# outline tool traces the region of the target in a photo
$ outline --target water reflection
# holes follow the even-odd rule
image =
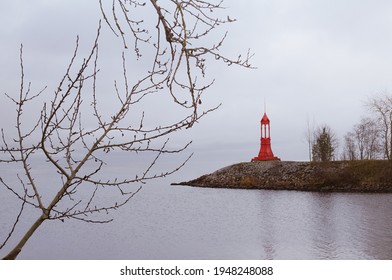
[[[336,198],[343,203],[341,203],[342,212],[344,211],[345,215],[354,218],[349,219],[350,225],[350,236],[346,234],[346,240],[352,239],[354,249],[357,249],[357,251],[352,250],[352,258],[360,254],[364,258],[371,259],[375,258],[380,259],[392,259],[392,252],[391,248],[392,244],[391,236],[392,210],[390,195],[374,194],[372,195],[345,195]]]
[[[308,220],[308,229],[311,234],[311,245],[314,251],[318,254],[317,258],[324,259],[334,259],[338,258],[337,245],[337,239],[335,219],[336,215],[335,202],[333,194],[317,193],[310,193],[309,204],[310,216]]]
[[[116,220],[110,224],[96,226],[77,222],[57,223],[49,223],[39,230],[32,240],[21,253],[21,258],[28,259],[224,259],[392,259],[392,194],[331,194],[282,191],[209,189],[185,187],[171,187],[167,184],[157,185],[143,189],[127,207],[116,213]],[[0,206],[4,203],[0,195]],[[4,219],[0,224],[5,225]],[[8,215],[2,215],[2,219]]]
[[[392,253],[392,200],[391,194],[342,194],[287,192],[276,192],[260,191],[259,197],[262,202],[260,206],[260,229],[262,233],[261,249],[264,253],[264,259],[392,259]]]
[[[262,250],[264,254],[261,255],[263,259],[271,260],[276,258],[276,252],[275,247],[276,241],[274,237],[275,235],[276,229],[274,221],[274,215],[273,211],[274,207],[274,200],[270,198],[271,193],[265,192],[262,196],[262,202],[260,205],[259,220],[259,224],[263,226],[260,227],[261,235],[261,240]]]

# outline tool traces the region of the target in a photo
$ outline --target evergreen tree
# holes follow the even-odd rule
[[[335,153],[337,146],[337,142],[335,137],[332,131],[328,126],[325,125],[321,127],[315,132],[315,134],[312,152],[313,161],[320,161],[324,162],[326,161],[330,161],[334,159]]]

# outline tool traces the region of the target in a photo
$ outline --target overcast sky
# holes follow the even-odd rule
[[[344,135],[366,112],[363,104],[369,96],[385,91],[392,92],[392,1],[350,0],[341,1],[323,0],[254,0],[245,1],[226,0],[227,14],[238,20],[227,27],[229,34],[224,51],[234,56],[250,48],[255,54],[252,64],[258,68],[251,70],[217,65],[207,70],[208,74],[216,78],[216,83],[209,91],[206,101],[212,105],[223,103],[221,108],[207,117],[186,136],[194,141],[191,149],[196,152],[198,160],[232,162],[247,161],[258,154],[260,133],[259,125],[264,109],[264,99],[271,124],[272,148],[275,154],[283,160],[306,160],[308,156],[307,147],[304,136],[308,119],[318,124],[329,124],[341,141]],[[19,65],[18,56],[20,43],[24,43],[26,79],[38,88],[58,80],[72,53],[76,35],[80,36],[83,42],[90,43],[94,37],[100,16],[97,0],[74,0],[70,1],[48,0],[25,0],[9,1],[1,0],[0,5],[0,93],[17,94],[19,81]],[[2,113],[0,126],[6,128],[15,110],[1,97],[0,109]],[[108,61],[107,68],[113,67]],[[156,117],[162,112],[158,110]]]

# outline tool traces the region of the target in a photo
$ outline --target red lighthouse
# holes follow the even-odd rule
[[[261,137],[260,150],[258,156],[253,158],[252,161],[262,161],[277,160],[281,160],[277,157],[275,157],[271,149],[270,127],[270,121],[265,112],[261,120]]]

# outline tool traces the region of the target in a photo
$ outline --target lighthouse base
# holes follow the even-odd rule
[[[261,138],[261,141],[260,150],[257,157],[255,157],[250,161],[269,161],[280,160],[280,158],[276,157],[272,151],[271,146],[271,142],[270,138]]]
[[[273,156],[275,157],[256,157],[252,158],[251,162],[252,160],[252,162],[255,161],[280,161],[280,158]]]
[[[276,157],[255,157],[250,161],[261,161],[276,160],[280,160],[280,158]]]

